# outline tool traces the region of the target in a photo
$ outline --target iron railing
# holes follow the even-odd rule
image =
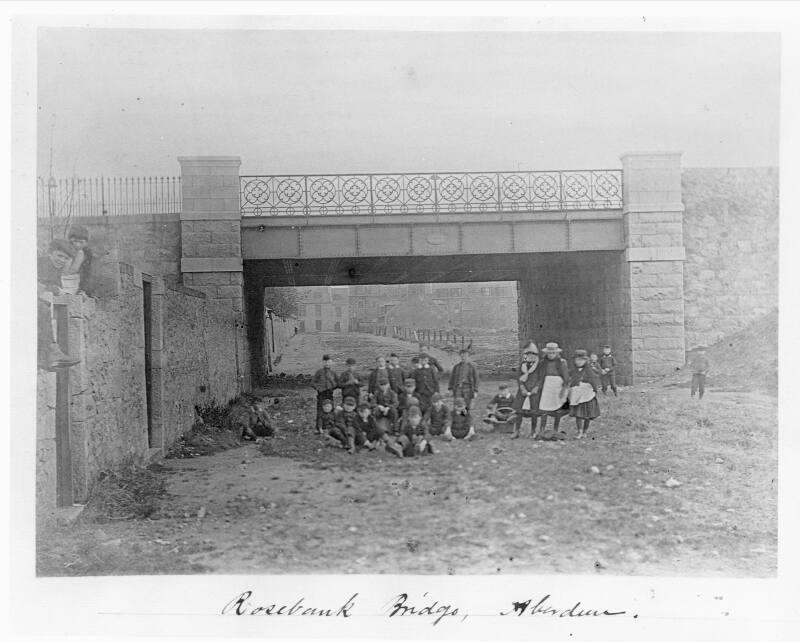
[[[616,209],[622,206],[622,170],[578,170],[573,171],[401,174],[296,175],[240,176],[240,208],[243,216],[264,216],[435,213],[444,213],[597,209]]]
[[[181,177],[153,177],[44,179],[40,177],[37,181],[37,218],[60,218],[90,216],[111,216],[165,214],[181,213]]]

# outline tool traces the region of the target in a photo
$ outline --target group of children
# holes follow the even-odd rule
[[[478,394],[478,371],[469,360],[469,350],[461,350],[461,362],[452,369],[448,387],[454,396],[453,410],[447,409],[440,391],[439,376],[444,369],[423,344],[420,354],[412,359],[410,369],[402,368],[398,354],[392,353],[387,359],[380,355],[376,359],[376,365],[366,378],[357,373],[355,359],[346,359],[346,369],[338,375],[333,371],[330,356],[324,354],[321,367],[311,380],[317,394],[316,431],[327,438],[331,444],[341,446],[351,453],[362,447],[372,450],[381,447],[400,458],[434,453],[431,437],[440,436],[447,440],[461,439],[470,440],[475,436],[475,427],[470,414],[471,403]],[[337,407],[333,398],[335,389],[341,390],[341,404]]]
[[[323,355],[322,365],[311,382],[317,393],[316,431],[327,438],[331,444],[342,447],[352,454],[362,447],[372,450],[381,447],[399,457],[434,453],[431,437],[440,436],[447,440],[472,440],[476,434],[470,406],[478,394],[479,376],[466,348],[460,352],[460,360],[450,372],[448,389],[453,396],[453,409],[448,408],[439,389],[439,376],[444,369],[423,345],[419,356],[412,359],[411,368],[403,369],[397,354],[377,357],[375,368],[364,378],[357,372],[355,359],[347,358],[345,371],[337,375],[333,370],[329,355]],[[531,436],[535,439],[561,439],[560,420],[565,414],[576,418],[577,438],[585,437],[591,421],[599,416],[598,391],[618,393],[615,378],[616,361],[609,346],[604,346],[602,358],[579,349],[575,351],[571,368],[561,356],[561,350],[556,343],[547,343],[542,360],[536,345],[531,342],[523,352],[516,395],[503,383],[489,404],[485,423],[513,425],[512,438],[519,438],[524,419],[531,420]],[[341,404],[334,403],[334,392],[341,389]],[[553,418],[552,429],[547,428],[549,416]]]

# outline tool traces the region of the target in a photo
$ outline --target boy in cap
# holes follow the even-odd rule
[[[697,347],[694,351],[690,366],[692,371],[691,392],[691,398],[699,393],[699,399],[702,399],[705,391],[706,375],[710,368],[710,364],[706,355],[706,351],[704,347]]]
[[[569,369],[566,361],[560,356],[562,351],[556,342],[548,342],[545,347],[545,358],[537,367],[534,374],[535,385],[538,390],[539,400],[538,408],[541,419],[538,431],[534,433],[534,439],[543,436],[546,429],[548,417],[553,417],[553,433],[558,434],[561,417],[568,413],[569,406],[568,401]]]
[[[430,367],[435,370],[435,375],[438,379],[438,375],[444,372],[444,370],[440,363],[434,356],[430,354],[429,346],[425,344],[420,344],[420,359],[422,355],[427,356]]]
[[[63,293],[61,278],[63,271],[75,254],[73,246],[66,239],[55,239],[49,243],[47,254],[37,258],[37,332],[38,368],[51,371],[73,366],[80,362],[79,358],[64,353],[56,342],[53,324],[52,305],[52,297]]]
[[[415,378],[409,377],[405,379],[403,391],[399,396],[398,405],[398,411],[399,419],[402,420],[405,416],[409,408],[413,405],[419,406],[419,399],[416,395],[415,386]]]
[[[343,400],[343,405],[341,409],[335,411],[335,429],[333,435],[350,454],[354,454],[357,447],[363,446],[365,442],[365,434],[359,429],[357,421],[358,417],[356,410],[356,401],[354,397],[350,396],[346,396]]]
[[[483,422],[493,424],[515,422],[514,397],[511,393],[507,384],[500,384],[498,393],[493,398],[488,406],[489,412]]]
[[[437,392],[431,397],[431,405],[424,415],[423,420],[427,426],[430,434],[434,436],[442,435],[448,430],[450,419],[450,411],[443,402],[443,398],[441,394]]]
[[[70,227],[68,234],[68,240],[75,250],[75,255],[64,271],[65,274],[79,274],[79,290],[87,294],[91,294],[90,280],[93,255],[92,249],[88,247],[89,237],[89,230],[83,225],[75,224]]]
[[[420,367],[414,372],[414,376],[416,387],[416,395],[419,400],[421,410],[424,413],[430,405],[432,395],[439,391],[439,384],[436,375],[436,370],[429,365],[429,356],[423,353],[419,355],[419,359]]]
[[[618,396],[615,377],[616,359],[612,354],[610,344],[603,346],[603,353],[599,360],[601,371],[601,381],[603,394],[607,396],[607,388],[610,386],[615,396]]]
[[[459,351],[461,361],[455,365],[452,369],[448,388],[452,393],[454,397],[462,397],[465,401],[467,409],[470,410],[472,401],[478,395],[478,374],[477,369],[474,364],[469,361],[469,350],[464,348]]]
[[[358,375],[355,368],[356,362],[354,358],[348,357],[346,360],[346,369],[340,374],[337,382],[342,394],[342,398],[350,395],[355,401],[360,397],[360,383]]]
[[[516,412],[512,439],[519,438],[523,420],[528,417],[531,421],[531,436],[536,435],[536,427],[538,419],[539,397],[539,385],[535,371],[540,364],[538,348],[535,343],[529,342],[522,352],[523,360],[520,366],[520,374],[518,378],[518,391],[511,408]]]
[[[397,422],[397,410],[399,401],[398,396],[390,387],[390,382],[388,380],[381,380],[377,391],[374,396],[374,404],[373,413],[378,423],[388,423],[387,430],[393,430]]]
[[[322,367],[316,371],[312,378],[311,384],[317,393],[317,411],[316,424],[315,428],[317,433],[324,434],[321,419],[323,403],[326,400],[330,400],[333,406],[333,395],[334,391],[337,387],[337,379],[336,375],[331,368],[331,360],[329,355],[325,354],[322,358]]]
[[[335,435],[337,430],[336,425],[336,418],[334,410],[333,399],[326,398],[321,401],[321,409],[318,415],[318,425],[317,432],[325,436],[332,442],[339,446],[340,442]]]
[[[449,441],[456,439],[461,439],[468,441],[474,438],[475,434],[475,430],[471,415],[466,407],[466,403],[463,398],[457,397],[454,402],[454,408],[451,414],[450,424],[446,430],[444,437]]]
[[[370,373],[368,381],[368,390],[369,394],[374,396],[378,391],[380,382],[384,380],[389,381],[389,371],[387,366],[386,359],[382,356],[378,356],[376,359],[376,366]]]
[[[399,394],[403,391],[405,374],[400,362],[399,356],[394,352],[390,354],[387,372],[390,384],[390,388],[396,393]]]

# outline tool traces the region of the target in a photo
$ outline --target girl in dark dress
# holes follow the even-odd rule
[[[523,351],[523,360],[519,370],[518,379],[518,391],[514,398],[512,406],[515,412],[515,419],[514,428],[511,439],[519,438],[522,424],[524,418],[531,418],[531,436],[536,435],[536,426],[538,418],[537,413],[539,405],[539,388],[534,373],[539,363],[538,347],[531,341]]]
[[[570,415],[576,419],[577,437],[579,439],[586,435],[591,420],[596,418],[601,414],[597,398],[597,390],[600,382],[598,375],[588,362],[588,356],[586,350],[576,350],[573,356],[574,367],[570,374],[569,391]]]

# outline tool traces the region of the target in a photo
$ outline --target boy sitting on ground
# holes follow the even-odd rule
[[[405,457],[427,454],[435,454],[430,440],[430,436],[427,432],[425,425],[422,421],[422,414],[418,406],[415,405],[410,407],[405,418],[401,422],[400,434],[397,440],[401,447]]]
[[[360,431],[364,434],[365,438],[364,446],[370,450],[374,450],[382,445],[389,452],[399,457],[403,457],[403,452],[402,448],[394,439],[390,437],[385,427],[385,422],[380,422],[373,416],[371,408],[365,404],[360,404],[357,409],[358,416],[356,420],[356,431]]]
[[[443,401],[443,396],[439,393],[435,393],[431,399],[431,404],[424,416],[424,421],[431,436],[436,436],[443,435],[449,427],[450,417],[450,411]]]
[[[502,423],[507,423],[515,419],[516,414],[513,408],[514,397],[511,393],[507,384],[501,384],[497,395],[493,398],[488,406],[489,412],[483,422],[493,424]]]
[[[473,422],[465,401],[462,397],[457,397],[454,402],[454,408],[451,414],[450,425],[445,433],[445,438],[449,441],[456,439],[462,439],[466,441],[472,440],[475,436],[475,431]]]
[[[365,439],[365,435],[358,427],[356,423],[357,415],[355,398],[351,396],[346,396],[343,401],[343,405],[342,409],[335,412],[335,426],[332,436],[351,454],[356,453],[356,448],[364,445]]]
[[[329,444],[339,447],[341,446],[340,440],[335,436],[336,432],[336,418],[333,401],[332,399],[324,399],[321,404],[321,407],[317,422],[317,431],[325,436]]]

